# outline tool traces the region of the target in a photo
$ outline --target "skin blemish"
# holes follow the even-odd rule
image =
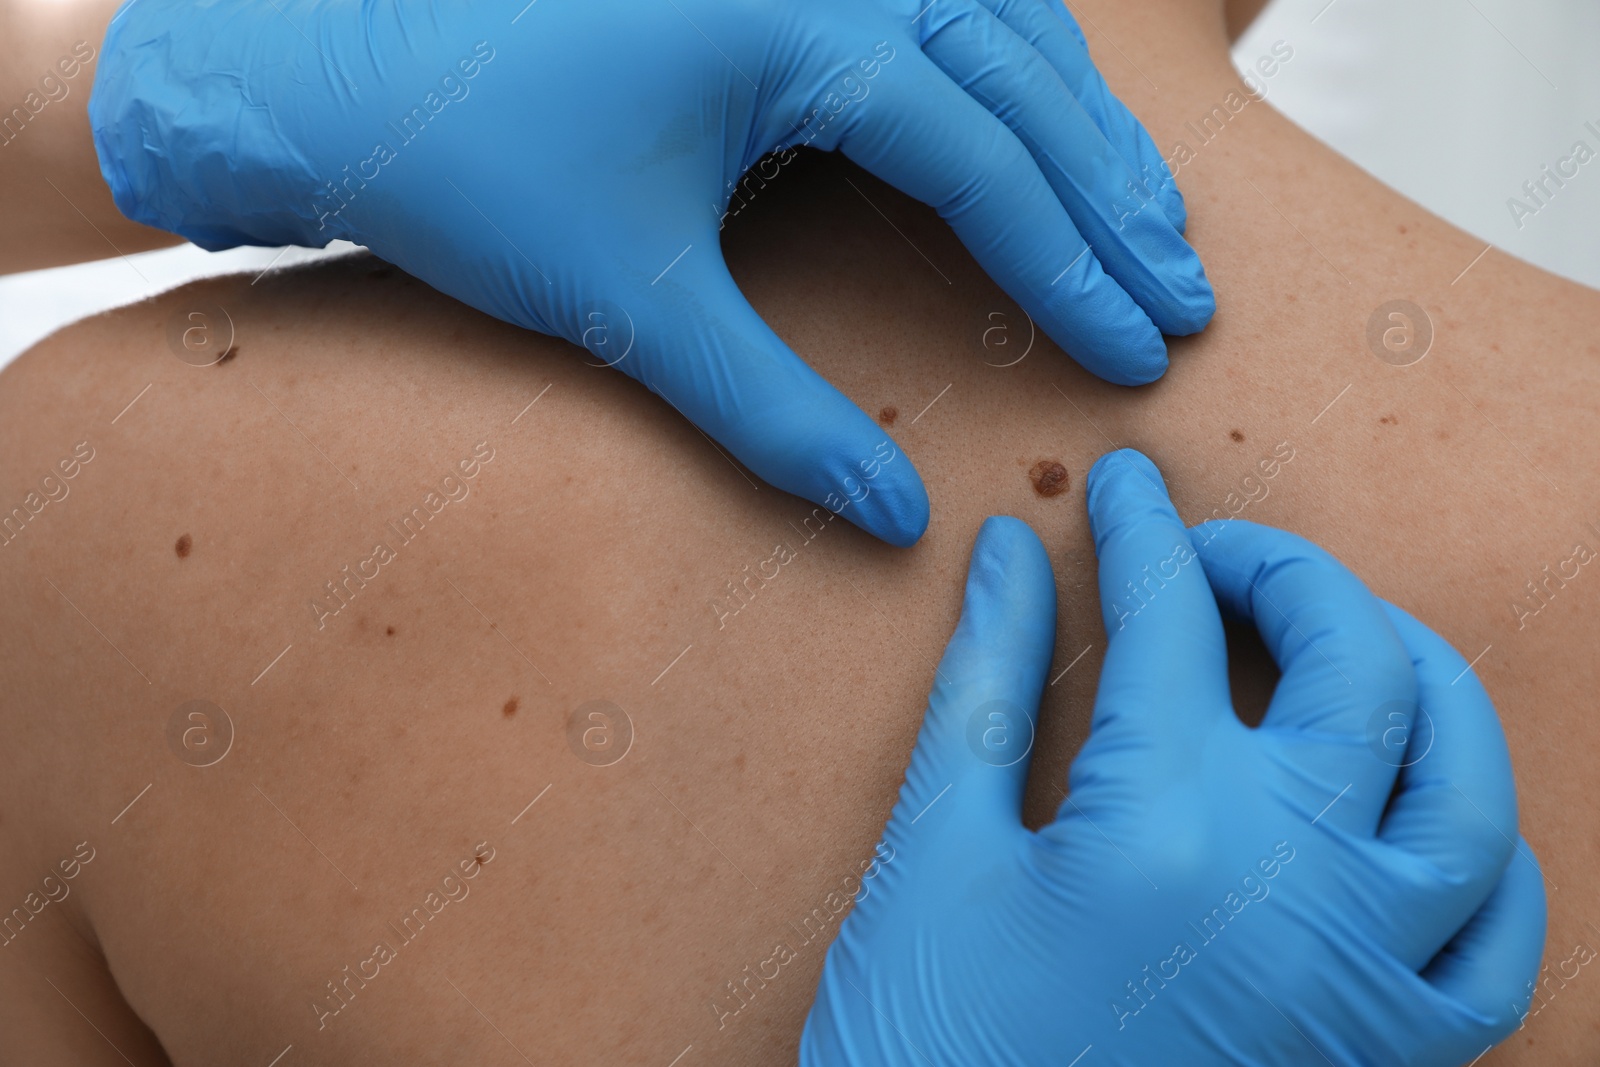
[[[473,858],[475,865],[481,868],[484,865],[485,861],[481,855],[477,855],[475,854]]]
[[[881,423],[886,426],[892,426],[897,419],[899,413],[897,407],[890,405],[881,408],[878,418]]]
[[[234,359],[239,354],[239,349],[237,345],[231,345],[218,359],[215,365],[221,365]]]
[[[513,697],[504,704],[502,711],[503,716],[508,719],[514,716],[518,710],[519,702],[517,698]]]
[[[394,636],[396,632],[395,628],[392,626],[387,626],[386,629],[386,635],[390,636]]]
[[[1230,431],[1229,436],[1231,440],[1237,443],[1241,443],[1245,440],[1245,436],[1238,428]]]
[[[1398,425],[1398,417],[1392,414],[1382,416],[1379,420],[1380,424],[1391,425]]]
[[[181,559],[186,558],[191,554],[193,542],[191,534],[185,533],[178,538],[175,545],[175,549],[176,555]]]
[[[1042,459],[1035,463],[1028,473],[1037,494],[1046,497],[1055,497],[1069,488],[1070,478],[1067,470],[1059,461]]]

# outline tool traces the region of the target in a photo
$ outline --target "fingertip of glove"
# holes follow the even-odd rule
[[[1201,332],[1212,320],[1216,311],[1215,293],[1198,255],[1190,245],[1178,239],[1183,253],[1164,271],[1165,293],[1160,307],[1148,312],[1165,335],[1186,336]]]
[[[1115,488],[1128,478],[1137,478],[1142,486],[1152,486],[1163,494],[1167,493],[1164,479],[1156,465],[1140,451],[1130,448],[1122,448],[1105,453],[1091,466],[1086,479],[1087,490],[1092,503],[1098,496]]]
[[[1152,330],[1154,341],[1148,344],[1141,344],[1137,350],[1124,352],[1110,360],[1079,360],[1085,367],[1097,376],[1112,384],[1132,387],[1150,384],[1163,377],[1169,366],[1166,345],[1160,334]]]
[[[926,487],[913,469],[907,474],[880,486],[856,506],[860,509],[852,519],[865,530],[894,547],[908,548],[916,544],[926,531],[930,521],[930,505]]]
[[[1091,468],[1086,479],[1088,510],[1097,548],[1114,527],[1131,517],[1140,517],[1154,510],[1163,515],[1175,515],[1164,480],[1159,470],[1149,458],[1134,449],[1120,449],[1103,455]]]
[[[1176,231],[1181,235],[1186,234],[1187,216],[1186,204],[1181,193],[1174,184],[1171,188],[1170,193],[1164,194],[1162,205],[1164,213]]]
[[[973,546],[966,600],[970,611],[976,598],[998,598],[992,607],[1004,603],[1030,617],[1053,607],[1055,594],[1053,573],[1046,550],[1036,532],[1023,520],[1011,516],[997,515],[985,519]]]
[[[1186,336],[1202,332],[1215,316],[1217,306],[1215,293],[1203,270],[1198,269],[1192,288],[1185,305],[1186,313],[1179,336]]]
[[[986,518],[980,529],[973,552],[996,555],[1002,558],[1010,558],[1025,554],[1036,554],[1043,558],[1044,549],[1041,541],[1029,524],[1022,520],[1009,515],[996,515]]]

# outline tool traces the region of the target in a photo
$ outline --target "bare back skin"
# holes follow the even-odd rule
[[[1526,1026],[1483,1064],[1590,1065],[1600,1052],[1600,976],[1577,946],[1600,946],[1600,795],[1593,789],[1600,487],[1588,440],[1600,409],[1600,295],[1506,258],[1394,195],[1255,100],[1240,107],[1219,4],[1198,0],[1087,8],[1082,22],[1101,69],[1166,151],[1185,142],[1179,177],[1220,310],[1202,336],[1173,343],[1169,376],[1139,391],[1103,385],[1055,350],[980,272],[934,215],[835,159],[797,161],[759,191],[724,234],[734,275],[779,335],[884,425],[887,463],[915,462],[932,495],[932,526],[913,550],[886,548],[826,511],[757,483],[658,397],[574,347],[490,320],[372,258],[190,287],[65,329],[0,374],[0,586],[12,622],[0,647],[0,915],[0,1063],[614,1063],[686,1066],[791,1062],[824,955],[891,808],[920,721],[934,661],[954,625],[971,538],[987,514],[1019,515],[1044,536],[1058,577],[1061,622],[1027,805],[1036,825],[1062,800],[1066,765],[1085,736],[1103,647],[1082,476],[1112,446],[1138,446],[1160,465],[1187,520],[1234,514],[1314,538],[1472,658],[1502,713],[1519,777],[1523,830],[1542,861],[1551,901],[1547,980]],[[1270,674],[1240,670],[1240,705],[1258,705]],[[1373,313],[1393,300],[1424,310],[1397,321]],[[1208,141],[1190,132],[1222,108]]]

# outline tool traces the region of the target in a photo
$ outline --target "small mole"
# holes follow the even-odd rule
[[[1382,416],[1379,420],[1380,424],[1393,425],[1398,424],[1398,419],[1394,414]]]
[[[485,864],[485,860],[481,854],[474,854],[473,861],[477,867],[481,867]]]
[[[1407,233],[1407,227],[1403,224],[1398,225],[1398,232],[1403,235]]]
[[[513,697],[506,702],[503,707],[502,713],[505,718],[512,718],[517,712],[519,703],[517,698]]]
[[[884,407],[880,410],[878,418],[881,423],[888,426],[892,426],[898,417],[899,413],[897,407],[890,405]]]
[[[239,349],[237,345],[231,345],[217,360],[215,365],[220,365],[233,359],[239,354]]]
[[[1029,475],[1038,494],[1045,497],[1054,497],[1065,491],[1069,487],[1070,481],[1067,469],[1060,462],[1053,460],[1041,459],[1029,470]]]
[[[396,632],[395,628],[392,626],[387,626],[386,629],[386,634],[389,636],[394,636]]]
[[[193,541],[190,534],[186,533],[178,538],[175,545],[175,550],[176,554],[180,559],[188,557],[191,553]]]
[[[1298,297],[1295,293],[1291,293],[1287,295],[1287,302],[1292,303],[1297,302]]]
[[[1229,436],[1236,443],[1245,441],[1245,436],[1239,429],[1234,429],[1230,431]]]

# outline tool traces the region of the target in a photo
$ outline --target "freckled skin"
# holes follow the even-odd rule
[[[1040,459],[1028,472],[1038,495],[1046,497],[1054,497],[1065,491],[1071,485],[1068,470],[1057,460]]]
[[[191,553],[193,541],[190,534],[186,533],[178,537],[175,547],[176,554],[180,559],[187,558]]]

